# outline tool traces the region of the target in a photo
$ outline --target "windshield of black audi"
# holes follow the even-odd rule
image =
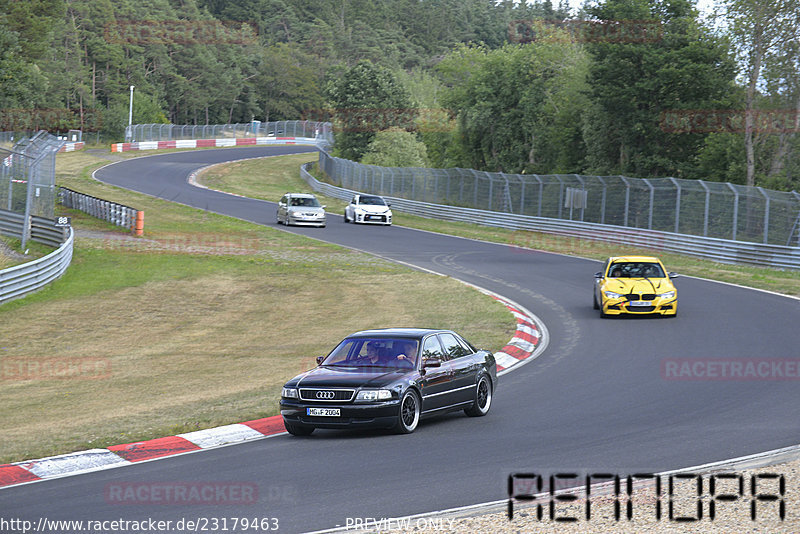
[[[369,338],[360,337],[345,339],[328,355],[321,365],[339,367],[385,367],[403,369],[414,368],[417,360],[418,344],[417,340],[406,338]]]
[[[371,205],[384,206],[385,204],[384,200],[380,197],[376,196],[361,196],[360,199],[360,204],[365,205]]]
[[[611,265],[609,271],[610,278],[661,278],[665,277],[664,271],[658,263],[644,262],[618,262]]]

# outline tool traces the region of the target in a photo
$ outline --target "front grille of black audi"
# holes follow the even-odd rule
[[[325,402],[336,402],[349,401],[354,397],[355,390],[351,389],[306,389],[300,388],[300,396],[301,400]]]

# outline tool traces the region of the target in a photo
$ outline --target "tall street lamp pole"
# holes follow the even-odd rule
[[[132,121],[133,103],[133,99],[134,85],[130,85],[130,97],[129,114],[128,133],[127,137],[132,138]]]

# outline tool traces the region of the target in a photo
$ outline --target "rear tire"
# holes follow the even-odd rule
[[[314,431],[314,427],[304,425],[300,424],[291,423],[285,420],[284,421],[284,425],[288,433],[295,436],[306,436],[310,435]]]
[[[404,394],[401,400],[397,423],[394,428],[395,432],[401,434],[408,434],[413,432],[416,428],[419,422],[421,409],[419,397],[414,390],[407,390]]]
[[[490,410],[492,399],[492,386],[489,379],[486,375],[482,375],[477,384],[475,392],[475,401],[473,405],[464,410],[467,416],[476,417],[485,416]]]

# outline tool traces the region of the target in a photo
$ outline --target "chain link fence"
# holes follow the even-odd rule
[[[800,246],[800,194],[732,184],[670,178],[644,179],[616,176],[503,174],[466,169],[392,168],[360,164],[320,152],[319,166],[335,184],[348,189],[412,200],[514,214],[596,223],[741,241],[789,246]]]
[[[239,138],[258,137],[295,137],[314,138],[327,145],[333,145],[333,137],[331,123],[305,120],[301,121],[280,121],[268,122],[254,121],[247,123],[212,125],[141,124],[126,127],[125,142],[167,141],[174,140]]]
[[[16,142],[11,149],[0,148],[0,209],[22,214],[27,221],[33,216],[52,219],[54,215],[55,197],[55,175],[56,153],[66,142],[44,131],[40,131],[31,137],[24,137]],[[30,234],[29,227],[22,237],[23,248]]]
[[[50,218],[54,217],[55,189],[55,169],[56,153],[66,142],[44,131],[40,131],[31,137],[24,137],[16,142],[11,149],[0,148],[0,208],[20,213],[28,211],[30,215]]]

